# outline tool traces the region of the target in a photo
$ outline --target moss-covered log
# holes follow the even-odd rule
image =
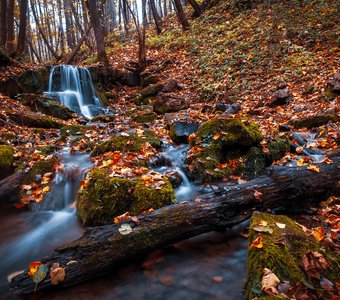
[[[338,167],[340,163],[340,157],[333,158],[333,164],[319,164],[320,172],[318,173],[309,170],[305,167],[292,167],[276,166],[269,168],[267,174],[244,184],[226,188],[214,193],[202,197],[200,202],[190,201],[161,208],[147,215],[139,216],[139,225],[136,226],[133,222],[128,221],[133,230],[130,234],[122,235],[119,231],[122,223],[89,228],[81,238],[59,248],[41,260],[50,267],[53,263],[58,262],[65,267],[65,280],[57,286],[52,286],[49,275],[37,286],[37,290],[52,288],[58,289],[100,276],[111,271],[119,265],[135,256],[143,255],[157,248],[195,236],[199,234],[223,227],[230,227],[241,222],[250,217],[254,209],[261,211],[270,209],[277,212],[296,211],[317,202],[324,201],[340,178],[340,173]],[[13,293],[22,294],[32,293],[35,288],[35,284],[27,274],[27,270],[12,279],[11,286]],[[260,200],[256,199],[254,194],[255,190],[263,194]],[[77,261],[68,264],[71,261]]]

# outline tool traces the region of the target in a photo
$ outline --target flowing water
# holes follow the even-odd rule
[[[94,87],[90,73],[87,68],[68,65],[60,65],[51,68],[48,85],[48,90],[47,94],[57,100],[62,104],[68,107],[72,110],[90,119],[104,112],[101,102]]]
[[[60,152],[61,162],[64,164],[63,173],[57,173],[54,179],[53,186],[51,193],[51,201],[46,201],[39,211],[26,211],[22,212],[8,205],[3,204],[0,212],[1,228],[0,235],[0,299],[3,299],[5,294],[8,289],[7,276],[12,272],[27,268],[30,262],[37,260],[65,242],[73,240],[81,236],[83,229],[78,222],[76,215],[76,210],[73,205],[79,185],[80,181],[84,176],[86,171],[91,165],[88,154],[70,154],[67,146]]]

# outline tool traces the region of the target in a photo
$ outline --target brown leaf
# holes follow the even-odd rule
[[[313,278],[320,280],[320,273],[328,267],[328,264],[322,254],[317,252],[312,251],[308,251],[303,257],[302,262],[302,266],[305,271],[307,275],[310,279]]]

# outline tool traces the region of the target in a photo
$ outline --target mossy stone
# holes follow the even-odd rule
[[[266,153],[266,157],[269,163],[269,164],[282,158],[285,154],[285,153],[289,151],[290,147],[289,141],[285,138],[279,138],[277,139],[272,141],[268,143],[268,147],[269,151],[270,152]]]
[[[14,161],[14,151],[12,147],[5,145],[0,145],[0,168],[7,168],[12,166]]]
[[[88,126],[76,125],[70,125],[61,128],[61,134],[62,136],[77,135],[81,135],[85,134],[86,130],[90,129],[89,128]]]
[[[298,224],[286,216],[265,214],[261,213],[252,216],[248,239],[251,244],[260,234],[263,239],[263,247],[259,249],[254,247],[249,248],[247,265],[248,273],[248,278],[245,289],[245,299],[253,299],[256,297],[264,297],[265,293],[261,289],[261,282],[264,268],[268,268],[277,275],[281,282],[285,280],[289,281],[293,287],[298,282],[307,282],[313,286],[303,271],[301,267],[302,258],[309,250],[324,253],[321,249],[325,246],[317,242],[316,239],[306,234]],[[337,267],[339,259],[332,260],[328,258],[326,253],[325,258],[330,266],[321,274],[330,280],[338,280]],[[273,230],[273,234],[256,232],[253,228],[258,225],[261,220],[266,221],[269,227]],[[281,223],[286,225],[284,229],[279,228],[275,223]]]
[[[60,161],[57,157],[53,157],[49,159],[41,159],[35,163],[29,171],[24,175],[23,180],[23,184],[30,184],[36,181],[36,177],[39,175],[43,176],[45,173],[54,172],[55,172],[54,165]]]
[[[336,114],[321,114],[312,117],[308,117],[303,119],[297,120],[294,123],[294,127],[298,129],[305,128],[306,128],[310,129],[315,127],[319,127],[326,124],[331,121],[333,122],[337,122],[338,120],[338,118]]]
[[[116,177],[109,177],[110,171],[103,169],[93,169],[88,175],[88,181],[87,186],[78,193],[77,198],[77,213],[82,223],[89,225],[100,225],[114,222],[113,218],[128,211],[136,215],[147,209],[151,208],[155,209],[170,204],[174,199],[174,191],[169,181],[164,177],[165,185],[160,189],[149,188],[145,186],[143,181],[139,179],[131,179]]]
[[[134,121],[138,123],[146,123],[154,121],[157,117],[157,114],[154,112],[150,110],[146,110],[142,111],[139,111],[135,113],[131,116]]]
[[[218,116],[207,121],[200,126],[197,132],[197,137],[201,139],[205,143],[221,143],[224,148],[250,147],[262,139],[261,135],[258,129],[258,125],[254,123],[250,122],[247,124],[243,123],[240,119],[235,119],[222,116]],[[218,133],[222,134],[220,138],[214,141],[214,135]]]
[[[141,150],[143,145],[148,142],[155,148],[160,148],[161,144],[161,140],[157,137],[155,133],[151,131],[145,131],[142,136],[138,136],[134,134],[130,134],[129,136],[114,136],[107,140],[98,144],[91,153],[91,156],[96,156],[106,153],[104,152],[117,151],[131,151],[135,152]]]

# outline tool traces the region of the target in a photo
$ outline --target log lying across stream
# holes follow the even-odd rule
[[[231,187],[226,187],[217,192],[206,195],[199,200],[184,202],[159,209],[149,214],[139,217],[139,226],[134,225],[131,221],[127,222],[134,228],[130,234],[122,235],[118,230],[122,225],[121,223],[104,226],[88,228],[81,238],[59,248],[41,260],[50,267],[52,263],[57,262],[64,266],[66,275],[64,281],[56,286],[51,286],[49,274],[37,287],[37,291],[48,288],[59,289],[63,287],[70,286],[100,276],[113,270],[123,263],[134,257],[145,254],[155,249],[222,227],[230,227],[249,218],[254,210],[265,211],[269,209],[273,211],[288,212],[309,208],[312,204],[325,200],[340,179],[340,157],[333,158],[333,164],[319,164],[320,169],[319,173],[309,170],[305,167],[292,167],[276,166],[269,168],[266,176],[262,176],[243,184]],[[35,284],[25,272],[13,278],[10,284],[12,291],[17,294],[25,294],[32,293],[35,288]],[[254,196],[255,190],[263,194],[258,200]],[[71,264],[66,264],[71,261],[78,261]]]

